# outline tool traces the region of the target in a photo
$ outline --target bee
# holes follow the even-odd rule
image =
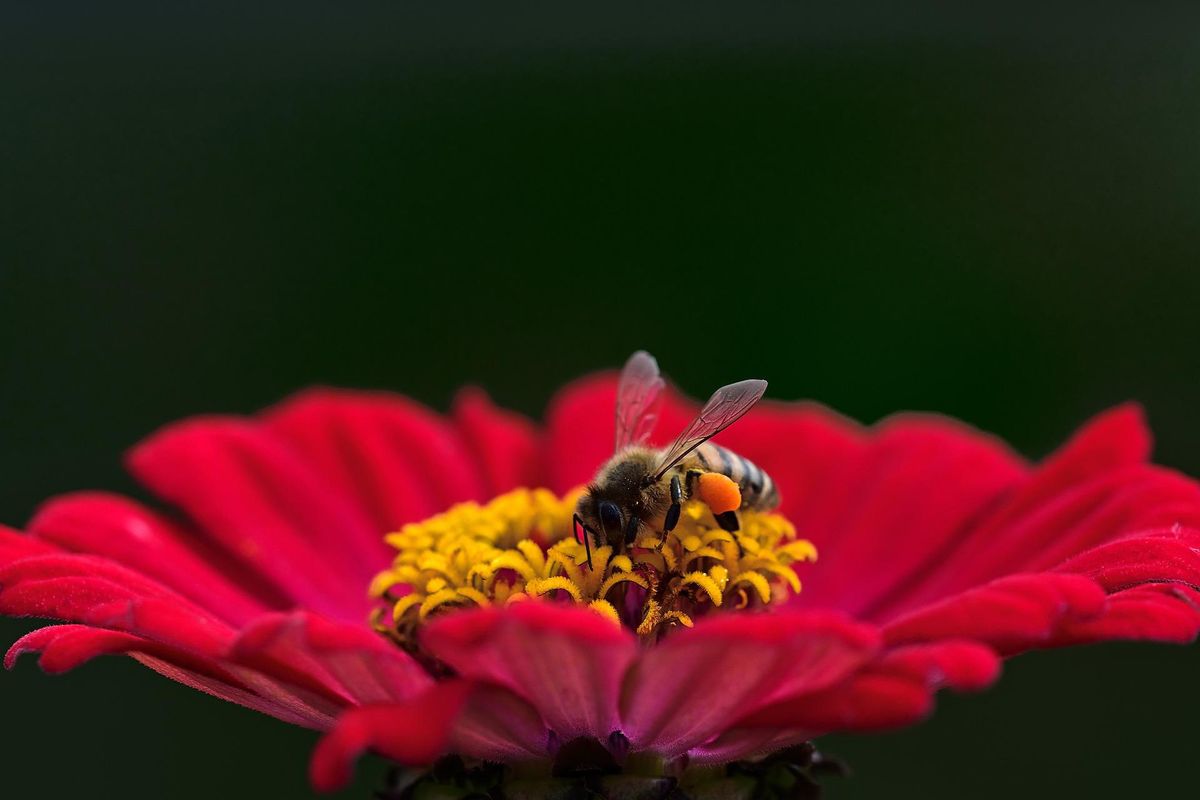
[[[616,422],[615,451],[579,499],[573,521],[576,538],[583,541],[590,568],[592,546],[610,545],[617,554],[635,543],[642,528],[660,532],[663,538],[678,524],[683,503],[695,496],[708,506],[720,528],[732,533],[741,528],[737,512],[743,509],[768,511],[779,505],[779,495],[771,477],[751,461],[708,440],[738,420],[763,397],[767,381],[750,379],[718,388],[696,417],[669,446],[659,450],[645,445],[657,418],[656,410],[664,385],[655,359],[645,351],[637,351],[626,362],[619,381],[615,412]]]

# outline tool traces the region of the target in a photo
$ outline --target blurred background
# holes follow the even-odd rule
[[[319,383],[402,390],[440,409],[468,381],[536,418],[561,383],[648,347],[681,387],[696,395],[744,375],[765,375],[776,398],[814,398],[868,423],[900,408],[946,412],[1001,435],[1029,457],[1041,457],[1090,414],[1130,397],[1146,404],[1163,463],[1200,475],[1200,319],[1197,315],[1200,193],[1200,18],[1161,6],[1138,15],[1093,4],[986,14],[935,6],[817,9],[781,3],[634,7],[435,4],[405,7],[289,4],[282,12],[48,4],[2,10],[0,38],[0,520],[19,527],[47,495],[86,487],[138,492],[119,466],[123,450],[163,422],[199,412],[251,412],[302,386]],[[897,734],[826,741],[858,774],[831,787],[831,798],[1123,797],[1193,785],[1198,648],[1111,645],[1018,657],[992,692],[944,699],[931,722]],[[8,797],[308,797],[305,766],[315,735],[178,687],[122,659],[102,659],[63,679],[41,676],[31,659],[0,679],[0,761]],[[383,767],[369,762],[347,798],[367,798]],[[2,620],[5,644],[34,623]]]

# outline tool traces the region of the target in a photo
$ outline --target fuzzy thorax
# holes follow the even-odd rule
[[[690,627],[697,616],[718,611],[761,608],[781,601],[802,588],[792,565],[816,560],[816,550],[809,541],[797,538],[793,526],[779,514],[742,511],[740,530],[734,534],[720,529],[706,505],[696,500],[685,504],[678,526],[662,541],[661,535],[643,536],[627,552],[615,554],[609,545],[592,549],[592,569],[587,568],[584,546],[572,534],[572,514],[581,489],[562,497],[544,489],[517,489],[483,504],[465,502],[422,522],[409,524],[385,539],[398,552],[391,567],[373,579],[371,593],[389,605],[376,611],[375,626],[408,648],[416,648],[416,629],[431,616],[466,607],[497,605],[534,600],[580,604],[652,641],[678,625]]]

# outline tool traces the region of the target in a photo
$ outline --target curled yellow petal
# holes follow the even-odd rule
[[[685,575],[681,582],[684,585],[693,584],[698,586],[706,592],[715,606],[720,606],[722,601],[722,594],[715,581],[706,574],[699,572],[692,572]]]
[[[456,589],[444,589],[426,597],[420,606],[418,614],[420,620],[425,620],[431,612],[443,605],[460,603],[463,598]]]
[[[764,603],[770,602],[771,596],[771,590],[768,582],[760,573],[751,571],[740,574],[733,581],[734,586],[745,582],[755,588]]]
[[[407,610],[420,604],[424,599],[424,595],[419,593],[414,593],[404,596],[394,604],[392,610],[392,615],[393,621],[399,621],[404,615]]]
[[[540,596],[555,590],[562,590],[568,592],[576,602],[583,602],[583,596],[578,586],[573,582],[562,576],[554,576],[547,578],[534,580],[526,583],[526,592],[531,596]]]
[[[470,587],[459,587],[457,590],[458,594],[473,601],[481,607],[485,607],[491,605],[491,600],[482,592]]]
[[[490,566],[493,570],[510,569],[518,573],[524,580],[529,581],[537,578],[537,574],[523,555],[516,551],[505,551],[491,560]]]
[[[595,600],[588,604],[590,608],[620,626],[620,618],[614,606],[606,600]]]
[[[645,589],[649,589],[649,585],[644,578],[636,573],[630,572],[620,572],[612,575],[604,582],[596,593],[599,598],[603,598],[607,596],[609,590],[618,583],[625,582],[631,582]]]

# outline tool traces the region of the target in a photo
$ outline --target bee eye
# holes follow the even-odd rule
[[[601,501],[598,510],[601,523],[604,529],[618,531],[622,530],[622,515],[619,508],[613,503],[609,501]]]

